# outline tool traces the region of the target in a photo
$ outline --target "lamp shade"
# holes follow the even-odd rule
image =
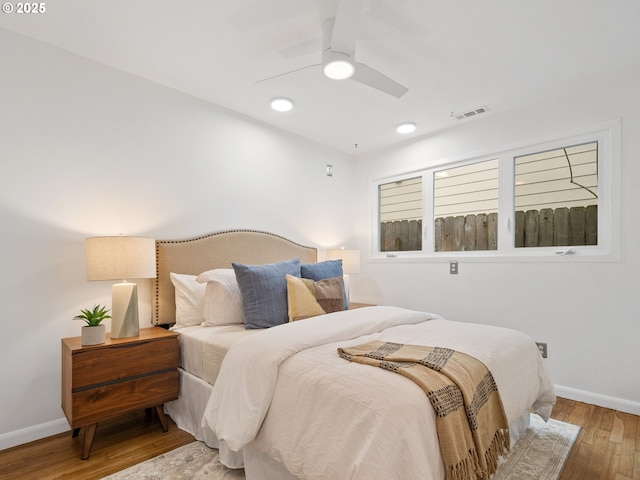
[[[360,250],[338,249],[332,249],[327,251],[327,257],[329,260],[342,259],[343,273],[348,275],[349,274],[356,274],[360,272]]]
[[[87,238],[85,243],[86,251],[86,258],[87,280],[91,281],[100,280],[120,280],[140,278],[154,278],[156,275],[155,240],[151,238],[123,236],[108,236],[104,237],[95,237]]]

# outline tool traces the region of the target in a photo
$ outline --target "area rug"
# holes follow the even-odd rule
[[[502,462],[492,480],[557,480],[562,472],[563,468],[580,431],[580,427],[575,425],[551,419],[546,424],[538,415],[532,414],[529,426],[522,437]]]
[[[502,462],[492,480],[557,480],[580,430],[580,427],[551,419],[546,425],[537,415],[531,415],[531,424],[522,437]],[[104,480],[245,480],[244,471],[227,469],[219,462],[217,450],[211,449],[201,442],[194,442],[107,477]]]

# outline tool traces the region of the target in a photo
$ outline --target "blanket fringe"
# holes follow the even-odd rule
[[[501,429],[496,432],[490,446],[487,450],[484,455],[487,467],[486,471],[478,467],[478,455],[476,449],[470,449],[466,457],[457,464],[449,466],[446,476],[446,480],[490,480],[497,470],[499,457],[510,451],[510,438],[508,429]]]
[[[481,478],[484,480],[488,480],[497,472],[499,457],[510,451],[510,435],[508,429],[501,429],[496,432],[489,448],[485,453],[485,459],[487,467],[487,471]]]
[[[481,478],[482,473],[478,466],[478,457],[476,449],[470,449],[467,454],[466,457],[456,464],[449,466],[446,475],[446,480],[476,480]]]

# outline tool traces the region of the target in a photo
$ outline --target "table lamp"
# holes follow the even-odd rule
[[[341,248],[343,249],[333,249],[327,250],[327,259],[330,260],[342,259],[343,274],[346,294],[347,296],[347,305],[349,302],[350,297],[349,286],[349,275],[360,273],[360,250],[347,249]]]
[[[87,277],[88,281],[109,280],[122,280],[122,283],[117,283],[112,286],[111,333],[111,338],[125,338],[137,336],[139,332],[137,285],[126,279],[147,278],[155,278],[156,274],[155,247],[155,240],[148,238],[124,236],[89,237],[85,241]]]

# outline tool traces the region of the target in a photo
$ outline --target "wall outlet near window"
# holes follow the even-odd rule
[[[458,274],[458,262],[456,261],[451,261],[449,262],[450,268],[450,274]]]
[[[547,358],[547,343],[545,342],[536,342],[538,349],[543,358]]]

